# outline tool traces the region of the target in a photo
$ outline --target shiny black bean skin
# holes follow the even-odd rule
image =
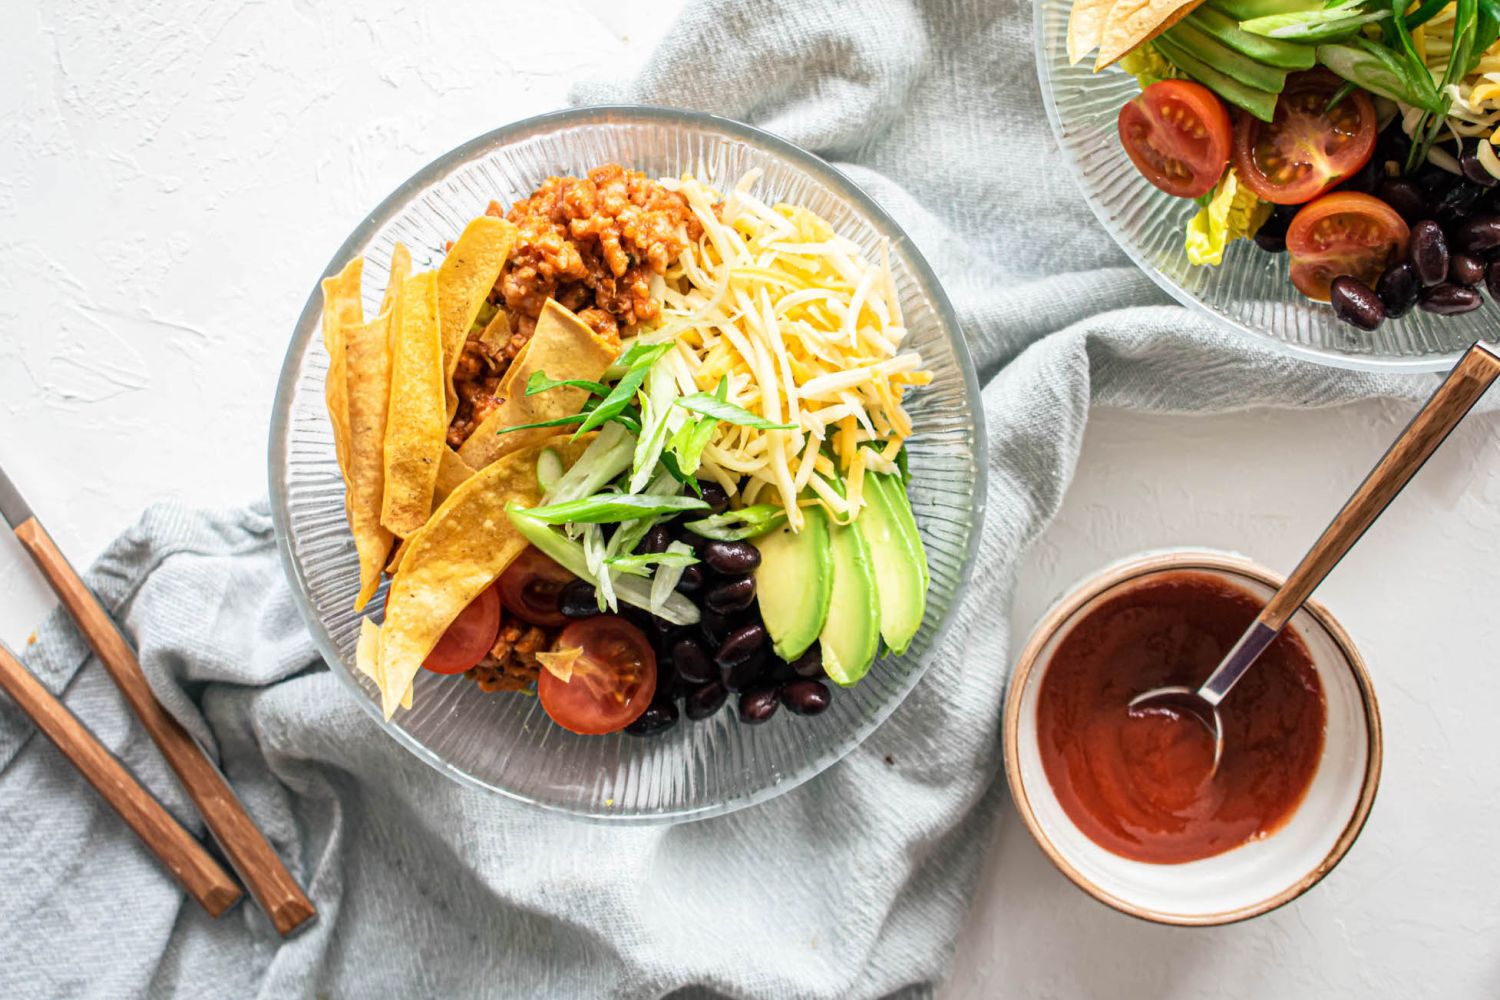
[[[1455,238],[1457,245],[1465,251],[1472,254],[1500,248],[1500,216],[1486,214],[1475,216],[1464,221],[1455,229]]]
[[[1465,254],[1453,254],[1450,263],[1449,280],[1453,283],[1471,287],[1477,286],[1484,281],[1486,273],[1486,266],[1484,262],[1475,257]]]
[[[672,728],[679,720],[679,711],[675,703],[669,699],[664,698],[653,701],[641,716],[624,728],[626,733],[633,736],[653,736]]]
[[[720,672],[711,660],[702,643],[690,636],[676,640],[671,649],[671,659],[681,677],[690,684],[703,684],[716,680]]]
[[[1290,223],[1300,206],[1282,206],[1278,204],[1254,236],[1256,243],[1264,250],[1274,253],[1284,252],[1285,248],[1285,236]]]
[[[756,600],[756,587],[754,578],[749,576],[728,578],[709,586],[704,595],[704,603],[707,608],[721,614],[725,614],[746,609]]]
[[[1407,177],[1385,178],[1377,189],[1377,197],[1397,212],[1410,227],[1428,216],[1428,203],[1420,187]]]
[[[1255,233],[1253,240],[1261,249],[1269,253],[1281,253],[1286,251],[1285,232],[1268,232],[1263,229]]]
[[[1384,306],[1388,318],[1398,318],[1406,314],[1418,301],[1421,289],[1421,284],[1415,265],[1406,260],[1391,266],[1380,278],[1376,287],[1376,292]]]
[[[759,687],[741,692],[738,704],[739,717],[743,723],[754,725],[768,721],[776,712],[779,702],[777,690],[772,687]]]
[[[559,598],[559,609],[562,614],[570,618],[582,618],[594,616],[600,613],[598,606],[595,586],[582,580],[574,580],[564,587]]]
[[[1420,304],[1424,310],[1441,315],[1453,315],[1469,312],[1479,307],[1482,302],[1481,294],[1475,289],[1453,284],[1442,284],[1423,291]]]
[[[746,660],[724,667],[721,671],[720,680],[730,690],[741,691],[763,682],[766,676],[765,666],[769,657],[764,649],[754,651]]]
[[[1385,308],[1376,293],[1356,278],[1345,275],[1333,279],[1330,290],[1330,302],[1335,313],[1340,320],[1367,331],[1377,329],[1385,318]]]
[[[754,545],[744,541],[715,541],[704,547],[702,556],[705,563],[716,572],[727,575],[741,575],[751,573],[760,565],[761,559],[760,552]]]
[[[727,638],[733,628],[734,624],[728,617],[709,610],[702,610],[699,628],[710,645],[716,648]]]
[[[1500,261],[1495,261],[1488,264],[1486,275],[1486,286],[1493,300],[1500,303]]]
[[[723,513],[728,508],[729,500],[728,494],[718,482],[698,480],[698,486],[701,491],[702,498],[709,506],[712,513],[717,514]]]
[[[807,716],[817,715],[826,710],[831,702],[831,693],[827,685],[819,681],[806,679],[789,682],[783,686],[781,692],[782,703],[795,714]]]
[[[1488,171],[1478,158],[1475,150],[1477,146],[1466,146],[1459,157],[1460,168],[1465,178],[1471,182],[1481,187],[1486,188],[1494,187],[1498,179]]]
[[[812,646],[792,662],[791,666],[794,673],[799,677],[806,679],[821,679],[826,676],[823,665],[820,647],[815,641]]]
[[[685,713],[690,720],[700,721],[717,713],[728,698],[729,691],[722,683],[715,682],[695,688],[686,698],[684,704]]]
[[[1410,258],[1424,287],[1432,287],[1443,283],[1447,277],[1450,260],[1450,255],[1446,237],[1441,227],[1433,220],[1423,220],[1411,229],[1410,240]]]
[[[1471,214],[1483,191],[1480,187],[1462,180],[1460,183],[1441,198],[1434,204],[1432,215],[1437,222],[1446,227],[1453,227],[1459,225]]]
[[[721,667],[730,666],[747,661],[753,655],[764,648],[767,640],[767,634],[763,624],[757,621],[741,625],[731,630],[724,639],[716,651],[714,659]]]
[[[690,565],[684,569],[676,587],[677,591],[686,594],[692,594],[698,592],[701,588],[705,579],[704,569],[697,565]]]
[[[671,531],[664,525],[658,524],[649,529],[643,538],[641,544],[641,549],[644,553],[657,554],[665,552],[673,539]]]

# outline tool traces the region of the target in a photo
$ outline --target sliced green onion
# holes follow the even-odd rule
[[[560,455],[554,448],[543,448],[538,457],[537,464],[537,479],[540,492],[544,495],[549,493],[564,473],[563,463]]]
[[[677,400],[676,405],[693,412],[708,416],[724,422],[765,430],[789,430],[796,429],[796,425],[788,424],[779,424],[757,415],[735,404],[727,402],[709,394],[700,392]]]
[[[705,501],[691,497],[669,496],[654,496],[643,494],[600,493],[580,499],[536,507],[529,511],[530,516],[547,524],[605,524],[706,509],[708,505]]]
[[[571,468],[558,480],[553,489],[544,495],[543,502],[549,504],[574,500],[596,493],[628,468],[634,448],[635,438],[617,422],[606,426],[588,446]]]
[[[561,387],[574,387],[586,389],[591,393],[600,397],[607,397],[610,391],[608,387],[599,382],[581,379],[563,379],[559,380],[550,378],[540,371],[532,373],[526,384],[525,395],[530,396]]]
[[[683,546],[686,552],[674,552],[670,550],[664,552],[623,555],[607,558],[605,564],[615,570],[637,576],[646,577],[652,575],[648,572],[651,566],[667,566],[683,568],[700,562],[687,547]]]
[[[632,359],[628,369],[603,400],[593,409],[575,433],[575,437],[615,419],[630,404],[653,364],[674,345],[669,343],[645,346],[637,353],[635,344],[627,353]]]
[[[700,536],[721,541],[732,541],[753,538],[779,527],[786,519],[786,511],[780,506],[769,504],[758,504],[706,518],[688,522],[683,526]]]
[[[658,614],[669,597],[673,595],[687,565],[666,562],[658,567],[652,581],[649,599],[651,613]],[[679,541],[672,541],[665,552],[675,554],[691,554],[692,550],[686,543]]]

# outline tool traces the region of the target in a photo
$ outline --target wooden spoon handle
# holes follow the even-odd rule
[[[1471,347],[1374,468],[1260,614],[1258,621],[1278,631],[1409,481],[1500,374],[1500,357],[1478,342]]]
[[[158,802],[59,700],[34,677],[7,648],[0,644],[0,685],[37,727],[60,750],[208,914],[216,918],[243,896],[239,886],[192,835]]]
[[[195,804],[235,871],[282,936],[289,933],[316,915],[313,906],[244,809],[224,777],[189,734],[155,698],[134,653],[100,603],[84,583],[34,516],[15,526],[15,534],[37,564]]]

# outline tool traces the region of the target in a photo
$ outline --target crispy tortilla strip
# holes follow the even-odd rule
[[[447,419],[451,422],[457,410],[457,398],[453,385],[453,375],[465,342],[483,303],[495,284],[516,240],[517,228],[506,220],[486,215],[470,221],[441,264],[438,274],[438,299],[444,364]]]
[[[527,544],[503,512],[512,499],[530,507],[540,500],[534,465],[541,448],[550,445],[562,451],[565,462],[575,461],[592,436],[570,443],[565,435],[557,435],[540,444],[507,455],[466,480],[432,516],[424,528],[413,537],[387,595],[379,654],[383,709],[388,719],[394,712],[399,694],[407,689],[426,658],[453,620],[506,569]]]
[[[386,566],[386,574],[394,576],[398,569],[410,545],[410,539],[402,539],[391,554]]]
[[[421,272],[407,279],[398,296],[399,309],[392,314],[393,338],[391,387],[384,450],[384,484],[382,524],[396,536],[407,538],[423,526],[431,512],[435,487],[446,438],[446,425],[441,348],[438,332],[436,272]]]
[[[325,380],[325,398],[333,433],[337,458],[341,474],[348,484],[350,453],[345,351],[345,331],[362,323],[361,283],[363,258],[357,257],[350,261],[338,275],[323,279],[321,284],[324,301],[322,317],[322,338],[330,360]]]
[[[396,297],[411,273],[411,257],[408,248],[403,244],[398,242],[394,248],[391,258],[387,284],[380,308],[380,312],[395,312]]]
[[[493,354],[499,355],[513,335],[507,312],[503,308],[497,310],[478,338],[480,342]]]
[[[572,312],[549,298],[537,322],[534,334],[516,357],[497,389],[502,401],[471,434],[457,452],[471,468],[482,469],[505,454],[532,445],[557,433],[554,428],[538,428],[502,434],[503,428],[549,420],[578,413],[587,398],[586,390],[573,387],[558,388],[527,397],[524,388],[532,374],[541,370],[550,378],[598,380],[614,359],[617,350],[602,340]]]
[[[393,536],[381,523],[384,489],[384,449],[391,378],[391,360],[388,343],[391,314],[383,312],[374,320],[346,330],[348,398],[350,427],[349,520],[360,562],[360,588],[353,610],[362,611],[378,588]]]
[[[434,497],[434,507],[440,506],[455,489],[474,474],[475,470],[468,465],[453,449],[445,445],[441,457]]]
[[[359,670],[374,681],[379,689],[383,689],[378,675],[379,661],[380,627],[374,623],[373,619],[367,617],[361,619],[361,628],[356,653],[356,665]],[[401,708],[411,709],[414,685],[409,685],[404,693],[400,702]]]
[[[1094,68],[1097,72],[1107,67],[1131,50],[1171,27],[1198,6],[1204,0],[1118,0],[1106,15],[1099,43],[1099,52]]]
[[[1068,56],[1070,65],[1076,65],[1100,44],[1106,18],[1114,0],[1075,0],[1069,14],[1067,37]]]

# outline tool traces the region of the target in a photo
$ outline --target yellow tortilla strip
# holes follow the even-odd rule
[[[376,683],[378,689],[383,689],[378,673],[379,663],[380,627],[370,618],[361,618],[361,628],[356,651],[356,665],[358,669]],[[413,685],[409,685],[399,703],[402,708],[410,709],[412,703]]]
[[[384,448],[392,367],[388,343],[391,314],[383,312],[374,320],[346,330],[346,345],[349,417],[350,422],[349,519],[359,557],[360,588],[353,610],[362,611],[378,588],[394,536],[381,524],[384,490]]]
[[[587,398],[587,390],[566,386],[527,397],[525,387],[532,374],[541,371],[551,378],[597,380],[611,364],[618,352],[567,309],[549,298],[537,322],[534,334],[514,360],[497,390],[502,401],[471,434],[457,452],[471,468],[482,469],[500,457],[518,449],[528,447],[557,433],[554,428],[537,428],[502,434],[503,428],[555,419],[578,413]]]
[[[386,574],[394,576],[398,569],[410,545],[410,539],[402,539],[391,554],[386,566]]]
[[[1076,65],[1100,43],[1106,18],[1114,0],[1074,0],[1069,17],[1067,35],[1067,51],[1070,65]]]
[[[448,422],[452,421],[457,408],[457,398],[453,385],[453,375],[465,342],[483,303],[493,288],[518,236],[516,227],[504,219],[485,215],[470,221],[441,264],[438,274],[438,296],[445,379],[445,396]]]
[[[387,284],[380,309],[381,312],[394,312],[397,295],[410,275],[411,267],[411,257],[408,248],[398,241],[392,253]]]
[[[513,500],[530,507],[540,500],[534,465],[542,446],[558,447],[567,463],[575,460],[589,441],[568,442],[566,435],[557,435],[538,445],[511,453],[480,471],[460,485],[413,538],[390,587],[385,604],[385,622],[380,634],[379,669],[384,713],[388,719],[396,709],[398,693],[406,691],[423,662],[454,619],[511,564],[527,544],[504,513],[506,505]]]
[[[322,317],[322,339],[329,358],[329,365],[325,380],[325,399],[333,432],[336,454],[341,474],[348,484],[349,455],[349,422],[345,368],[345,330],[362,323],[361,283],[363,258],[352,259],[336,276],[323,279],[321,284],[324,302]]]
[[[434,507],[440,506],[455,489],[474,474],[475,470],[468,465],[452,448],[445,445],[441,457],[438,476],[434,496]]]
[[[503,308],[497,310],[478,338],[480,342],[493,354],[499,354],[513,335],[507,312]]]
[[[1097,72],[1109,66],[1126,53],[1172,26],[1201,4],[1204,0],[1117,0],[1106,16],[1099,43],[1099,53],[1093,70]]]
[[[422,527],[431,512],[442,452],[446,447],[446,427],[441,348],[438,332],[436,272],[421,272],[406,280],[398,296],[399,308],[392,314],[392,377],[384,453],[384,490],[381,523],[396,536],[408,537]]]

